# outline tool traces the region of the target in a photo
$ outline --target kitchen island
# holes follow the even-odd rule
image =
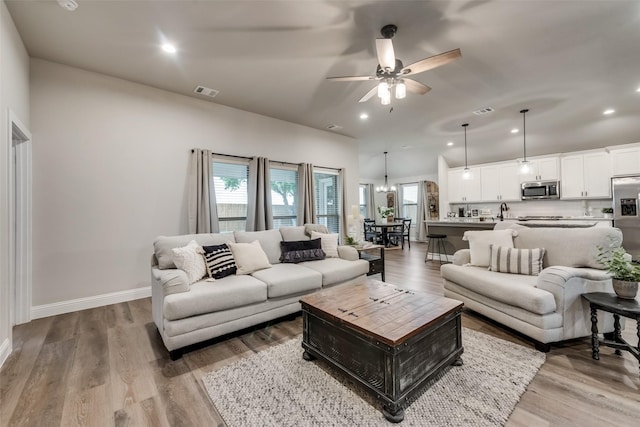
[[[552,219],[540,217],[522,217],[520,218],[506,218],[502,221],[487,218],[484,222],[477,218],[454,218],[436,221],[426,220],[427,234],[442,234],[448,236],[444,241],[446,253],[451,255],[460,249],[469,249],[468,242],[462,240],[465,231],[482,230],[502,229],[514,224],[530,227],[557,227],[562,228],[603,227],[612,227],[612,220],[607,218],[583,217],[555,217]]]

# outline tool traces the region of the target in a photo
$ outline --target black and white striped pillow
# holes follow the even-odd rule
[[[219,279],[231,275],[236,274],[237,268],[233,255],[227,244],[221,244],[223,245],[204,246],[204,257],[209,277],[215,279]]]
[[[501,272],[526,275],[537,275],[543,270],[543,258],[546,250],[544,248],[526,249],[519,249],[490,245],[490,261],[489,270],[497,272]]]

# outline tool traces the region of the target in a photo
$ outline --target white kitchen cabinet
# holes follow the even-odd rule
[[[558,157],[550,157],[546,158],[532,159],[528,160],[529,164],[529,173],[520,175],[520,182],[535,181],[551,181],[558,180],[560,176],[559,169],[559,161]]]
[[[608,154],[603,152],[580,154],[565,156],[561,157],[561,199],[568,199],[611,198],[611,192],[610,179],[611,175],[610,158]]]
[[[481,202],[481,174],[479,168],[470,168],[472,176],[471,179],[463,179],[463,169],[450,170],[448,174],[449,198],[449,203],[462,203]]]
[[[640,174],[640,147],[632,147],[634,148],[617,149],[611,150],[612,176],[622,176],[627,175]]]
[[[518,169],[517,163],[506,163],[487,166],[480,168],[481,176],[481,193],[482,201],[517,201],[521,200]]]

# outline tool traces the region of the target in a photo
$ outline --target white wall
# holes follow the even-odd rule
[[[11,351],[11,325],[9,305],[14,303],[10,294],[9,269],[10,263],[9,246],[10,216],[10,181],[9,177],[11,152],[11,139],[9,121],[9,109],[24,125],[29,126],[29,57],[3,0],[0,4],[0,366]]]
[[[358,146],[353,139],[230,108],[138,84],[37,59],[31,59],[31,89],[33,152],[33,247],[33,305],[38,306],[130,290],[149,286],[149,265],[155,236],[187,233],[187,167],[191,148],[207,148],[219,153],[247,156],[259,155],[286,162],[310,162],[318,166],[346,168],[349,205],[358,203]]]

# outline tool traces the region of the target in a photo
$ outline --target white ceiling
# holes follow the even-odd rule
[[[522,156],[522,134],[512,135],[510,129],[523,126],[520,110],[527,107],[527,154],[532,156],[640,142],[640,45],[640,1],[540,1],[497,0],[463,1],[177,1],[121,1],[76,0],[80,7],[74,12],[65,11],[54,1],[5,1],[30,55],[192,96],[196,84],[220,90],[213,102],[320,129],[332,124],[343,126],[339,133],[358,139],[362,179],[382,179],[384,162],[382,152],[388,150],[389,178],[437,173],[436,156],[441,153],[452,167],[464,164],[462,123],[468,122],[468,164],[514,159]],[[463,58],[414,77],[434,89],[424,96],[409,94],[405,100],[393,101],[393,111],[380,105],[375,97],[363,105],[357,102],[375,83],[371,82],[326,82],[326,76],[374,74],[377,63],[374,46],[381,27],[392,22],[399,29],[393,41],[396,55],[406,64],[459,47]],[[167,56],[158,47],[165,39],[174,42],[179,52]],[[477,117],[472,111],[493,106],[495,113]],[[602,116],[604,108],[615,108],[615,115]],[[359,120],[360,112],[368,112],[369,120]]]

